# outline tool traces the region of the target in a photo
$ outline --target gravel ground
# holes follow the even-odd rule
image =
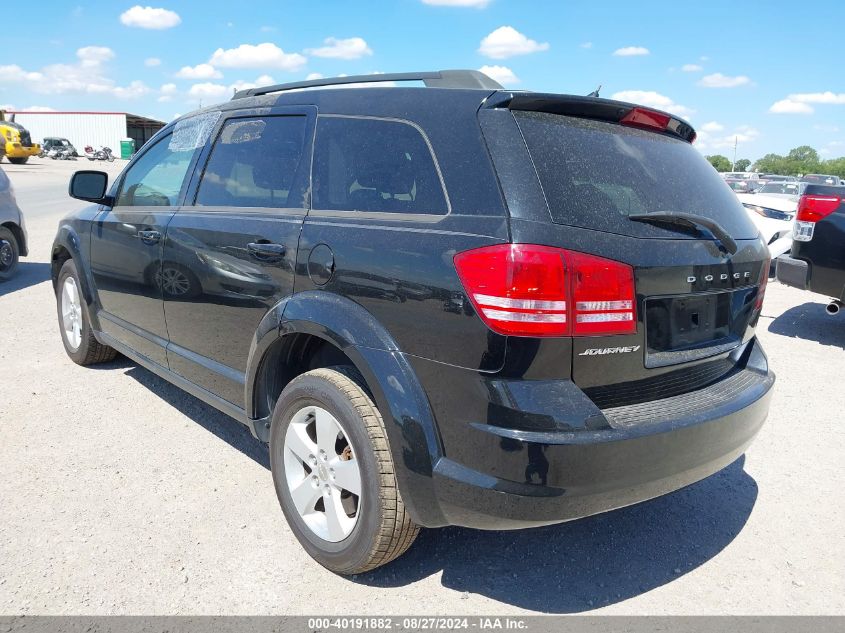
[[[845,614],[845,492],[843,427],[845,320],[824,316],[824,298],[771,283],[759,332],[778,378],[769,420],[747,454],[722,472],[674,494],[638,506],[563,525],[517,532],[485,532],[454,528],[424,531],[409,554],[385,568],[350,579],[335,576],[310,560],[286,526],[274,494],[265,450],[237,423],[125,359],[87,370],[71,363],[60,344],[49,274],[49,250],[58,218],[77,206],[65,193],[69,173],[90,164],[35,161],[25,166],[3,165],[18,190],[20,206],[27,212],[32,247],[16,278],[0,287],[0,386],[0,614],[489,614],[598,612],[612,614]]]

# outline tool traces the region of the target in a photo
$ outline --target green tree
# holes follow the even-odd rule
[[[779,174],[784,175],[790,175],[789,167],[786,158],[777,154],[769,153],[756,161],[753,166],[754,171],[765,173]]]
[[[726,157],[722,155],[713,155],[709,156],[704,156],[718,172],[726,172],[731,170],[731,161]]]
[[[734,167],[734,171],[747,171],[751,164],[751,160],[744,158],[736,161]]]

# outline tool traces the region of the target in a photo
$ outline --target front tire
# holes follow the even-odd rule
[[[407,512],[398,489],[394,467],[382,417],[364,388],[360,375],[351,367],[334,367],[313,370],[297,377],[284,389],[274,408],[270,441],[271,469],[278,498],[291,529],[306,551],[324,567],[341,574],[355,574],[372,570],[399,557],[411,546],[419,531]]]
[[[10,163],[17,165],[22,165],[26,163],[29,159],[28,155],[27,157],[7,157]]]
[[[56,288],[58,320],[63,344],[68,355],[75,363],[85,366],[113,360],[117,354],[116,350],[97,341],[93,334],[81,289],[78,272],[73,260],[69,259],[65,262],[60,271]]]
[[[15,274],[19,261],[20,249],[16,238],[12,231],[6,227],[0,227],[0,282],[9,280]]]

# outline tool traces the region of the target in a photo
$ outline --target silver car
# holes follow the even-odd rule
[[[11,183],[4,171],[0,166],[0,283],[12,277],[17,268],[19,258],[28,255],[27,234],[23,215],[17,204]]]

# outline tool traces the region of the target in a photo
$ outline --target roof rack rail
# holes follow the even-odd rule
[[[422,81],[426,87],[500,90],[504,87],[482,72],[475,70],[441,70],[437,71],[401,73],[375,74],[326,78],[273,85],[242,90],[235,93],[232,99],[237,99],[263,95],[291,90],[327,86],[338,86],[346,84],[406,81]]]

